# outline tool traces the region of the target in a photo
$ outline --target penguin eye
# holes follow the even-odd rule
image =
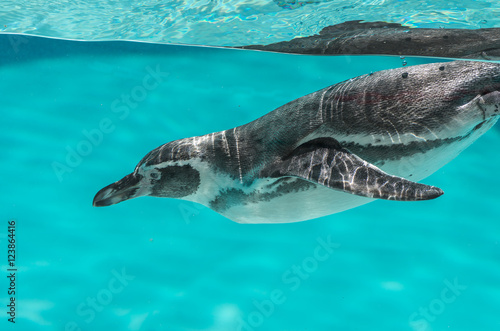
[[[150,173],[151,180],[152,179],[157,179],[159,178],[159,174],[154,172]]]

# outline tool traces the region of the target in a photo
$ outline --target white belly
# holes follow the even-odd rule
[[[239,223],[286,223],[303,221],[328,215],[350,209],[375,200],[373,199],[354,195],[340,191],[333,190],[321,185],[315,185],[314,187],[306,191],[291,193],[277,197],[269,201],[264,201],[235,206],[221,213],[224,216]]]
[[[429,150],[425,153],[416,153],[411,157],[403,158],[395,162],[389,162],[379,167],[384,171],[392,175],[403,177],[412,181],[419,181],[429,176],[441,168],[452,160],[468,147],[482,135],[488,131],[497,121],[499,117],[495,117],[486,122],[480,129],[473,132],[467,138]]]

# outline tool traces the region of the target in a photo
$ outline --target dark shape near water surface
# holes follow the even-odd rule
[[[411,28],[396,23],[350,21],[327,27],[320,31],[319,35],[315,35],[266,45],[251,45],[239,47],[240,48],[276,52],[302,54],[325,55],[361,55],[365,54],[437,57],[463,59],[494,60],[500,59],[500,28],[470,29],[444,29],[422,28]]]
[[[279,223],[300,221],[323,216],[358,206],[376,199],[411,201],[434,199],[444,193],[439,188],[416,182],[433,173],[455,157],[494,125],[500,114],[500,64],[471,61],[456,61],[447,63],[436,63],[382,71],[354,78],[323,89],[290,102],[247,124],[223,131],[169,142],[149,152],[138,164],[133,172],[122,179],[101,189],[94,198],[93,206],[107,206],[141,196],[169,197],[193,201],[204,205],[232,220],[243,223]],[[458,178],[463,182],[474,179]]]

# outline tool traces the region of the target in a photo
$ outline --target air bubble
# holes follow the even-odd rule
[[[405,56],[400,56],[400,58],[402,61],[402,66],[406,66],[407,65],[407,61],[405,60]]]

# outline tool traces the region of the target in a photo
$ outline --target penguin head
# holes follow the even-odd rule
[[[175,160],[168,160],[157,163],[149,157],[151,152],[139,163],[133,173],[126,176],[120,180],[101,189],[94,198],[93,202],[93,206],[99,207],[112,205],[123,201],[142,196],[177,198],[181,199],[196,192],[200,184],[200,173],[187,162],[179,162]]]

